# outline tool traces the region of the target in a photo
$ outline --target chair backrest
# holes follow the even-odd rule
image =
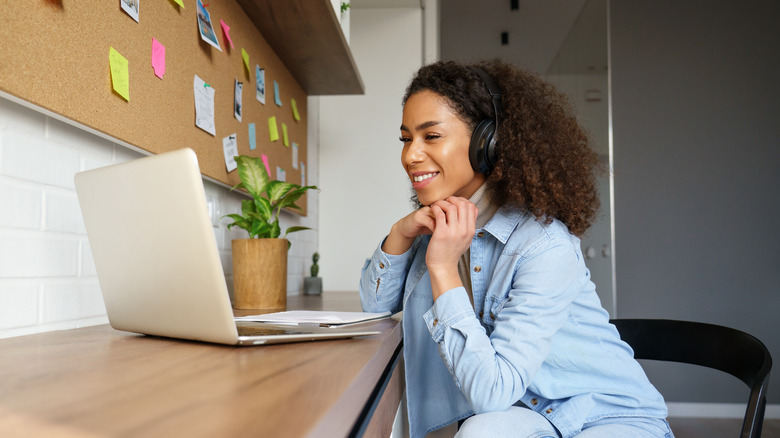
[[[614,319],[610,321],[617,327],[622,339],[633,348],[636,359],[647,359],[694,364],[720,370],[738,378],[746,384],[751,390],[741,433],[742,438],[760,438],[765,409],[767,388],[772,362],[771,356],[765,345],[754,336],[738,330],[722,326],[697,322],[653,319]]]

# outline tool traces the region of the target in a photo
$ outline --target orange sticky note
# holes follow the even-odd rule
[[[112,47],[110,47],[109,56],[112,86],[115,91],[126,100],[129,101],[129,77],[128,60]]]

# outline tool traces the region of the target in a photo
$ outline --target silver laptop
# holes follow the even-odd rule
[[[110,325],[119,330],[152,335],[234,345],[254,345],[350,337],[377,334],[377,331],[244,323],[235,321],[208,209],[202,178],[195,153],[188,148],[76,174],[75,184]]]

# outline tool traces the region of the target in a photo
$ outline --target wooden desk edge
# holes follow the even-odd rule
[[[387,414],[386,410],[393,409],[390,415],[394,418],[399,402],[387,403],[384,397],[397,392],[398,376],[402,374],[403,363],[402,358],[402,328],[400,322],[392,328],[383,345],[378,352],[353,380],[349,387],[344,391],[330,409],[306,436],[313,438],[327,436],[356,436],[356,432],[366,429],[366,425],[372,422],[372,414],[378,412],[380,403],[383,409],[382,414]],[[395,392],[387,392],[387,388],[395,376]],[[389,436],[390,430],[387,430],[383,437]],[[403,378],[399,383],[403,386]],[[389,426],[392,427],[392,419]]]

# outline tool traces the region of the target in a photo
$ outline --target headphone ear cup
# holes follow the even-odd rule
[[[474,171],[483,174],[487,174],[491,171],[495,162],[496,155],[495,148],[495,121],[492,119],[483,119],[473,131],[469,147],[469,157],[470,163]]]

